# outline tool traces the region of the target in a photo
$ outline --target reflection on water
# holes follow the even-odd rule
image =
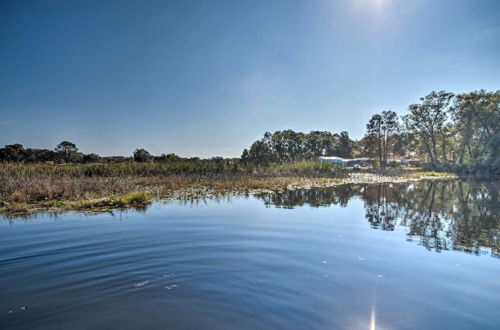
[[[498,184],[454,181],[434,181],[409,184],[349,185],[326,189],[300,190],[283,193],[177,203],[154,203],[145,210],[131,210],[90,215],[73,212],[53,215],[41,214],[25,220],[0,218],[0,329],[122,329],[347,329],[497,329],[500,322],[500,259],[488,257],[499,253]],[[414,240],[426,248],[405,241]]]
[[[500,256],[500,212],[499,193],[500,185],[499,181],[487,182],[451,180],[449,181],[425,181],[414,183],[397,184],[347,185],[331,188],[300,190],[292,190],[280,193],[265,193],[257,195],[267,204],[285,208],[307,205],[314,207],[337,205],[345,208],[351,199],[360,198],[364,201],[365,217],[373,229],[392,231],[398,226],[408,227],[408,240],[412,241],[416,236],[421,245],[430,250],[439,251],[452,249],[477,254],[489,252],[483,248],[489,248],[492,256]]]

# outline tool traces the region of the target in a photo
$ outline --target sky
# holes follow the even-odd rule
[[[387,109],[406,114],[408,106],[433,90],[445,90],[458,93],[481,89],[500,90],[500,0],[265,0],[147,1],[111,0],[34,1],[0,0],[0,145],[18,143],[37,148],[53,148],[62,140],[72,141],[85,153],[94,152],[103,155],[131,155],[136,148],[145,148],[153,154],[175,153],[181,156],[212,156],[239,157],[242,150],[268,131],[291,129],[298,131],[324,130],[332,132],[349,131],[351,138],[362,138],[371,115]]]

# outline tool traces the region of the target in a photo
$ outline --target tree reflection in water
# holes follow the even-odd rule
[[[307,205],[314,207],[338,205],[344,208],[353,197],[361,197],[364,202],[365,216],[373,229],[392,231],[398,226],[408,227],[408,241],[418,237],[419,243],[427,249],[437,251],[453,249],[475,254],[486,253],[489,247],[493,256],[500,256],[500,212],[499,196],[500,182],[451,180],[449,181],[422,181],[413,183],[397,184],[345,185],[336,187],[301,190],[291,190],[279,193],[264,193],[257,195],[265,204],[286,208]]]

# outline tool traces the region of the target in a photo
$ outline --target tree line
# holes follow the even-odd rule
[[[500,146],[500,91],[492,92],[481,90],[456,95],[447,91],[432,92],[408,107],[408,112],[401,117],[394,111],[387,110],[372,116],[366,126],[366,135],[360,140],[351,140],[347,132],[337,134],[321,131],[313,131],[307,134],[291,130],[279,131],[274,133],[266,132],[263,137],[252,144],[249,149],[244,149],[241,158],[247,161],[260,164],[306,160],[316,160],[320,156],[336,156],[345,158],[358,157],[372,157],[381,168],[389,165],[394,158],[405,157],[422,160],[429,169],[456,171],[479,171],[500,173],[500,158],[498,153]]]
[[[283,131],[277,131],[273,133],[267,132],[264,134],[263,138],[254,142],[249,149],[244,149],[241,157],[243,161],[248,161],[258,164],[281,163],[289,162],[317,160],[319,156],[334,155],[341,157],[349,158],[353,156],[353,150],[355,147],[355,141],[351,140],[348,133],[344,131],[339,134],[335,134],[325,131],[312,131],[306,134],[301,132],[296,132],[292,130],[285,130]]]
[[[132,156],[114,156],[104,157],[94,153],[87,154],[80,152],[76,144],[68,141],[62,141],[52,150],[48,149],[26,148],[21,144],[17,144],[5,145],[4,148],[0,148],[0,162],[12,162],[35,163],[41,163],[41,162],[58,164],[65,163],[96,163],[101,162],[110,163],[131,162],[129,161],[144,162],[163,162],[183,160],[187,160],[196,161],[201,159],[197,157],[187,158],[182,158],[172,153],[168,154],[163,154],[159,156],[154,156],[145,149],[136,149]],[[211,158],[215,161],[222,159],[220,156]]]
[[[372,155],[376,154],[381,166],[387,164],[388,154],[402,154],[424,160],[429,168],[440,170],[500,172],[500,159],[499,155],[500,139],[500,91],[492,92],[481,90],[456,95],[447,91],[432,92],[421,98],[419,103],[411,104],[408,108],[408,113],[400,117],[393,111],[385,111],[380,114],[374,114],[367,125],[367,132],[364,138],[364,149]]]
[[[405,157],[420,159],[429,169],[462,172],[481,171],[491,173],[500,173],[500,91],[490,92],[482,90],[459,94],[454,94],[446,91],[432,92],[421,98],[418,103],[409,105],[407,114],[400,116],[394,111],[387,110],[372,116],[366,126],[366,134],[361,140],[352,140],[346,131],[335,133],[324,131],[298,132],[291,130],[277,131],[273,133],[266,132],[262,138],[252,143],[248,149],[244,149],[239,162],[252,164],[257,166],[302,161],[315,161],[321,156],[336,156],[345,158],[360,157],[371,157],[377,166],[384,167],[391,164],[393,158]],[[183,158],[171,153],[155,156],[144,149],[136,149],[132,156],[102,157],[94,153],[86,154],[80,152],[73,142],[63,141],[52,150],[45,149],[25,148],[20,144],[12,144],[0,149],[0,162],[20,162],[31,163],[42,162],[65,163],[122,162],[132,161],[139,162],[151,162],[200,161],[199,157]],[[237,160],[214,157],[208,161],[216,162]]]

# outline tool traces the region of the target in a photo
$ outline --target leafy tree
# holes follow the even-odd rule
[[[1,149],[0,150],[0,159],[4,161],[14,162],[18,162],[23,160],[25,151],[24,146],[21,144],[13,144],[11,145],[5,145],[5,147]]]
[[[410,135],[405,132],[398,134],[394,134],[392,137],[393,142],[392,147],[392,152],[397,155],[400,156],[406,156],[410,154],[410,150],[409,146],[411,139]]]
[[[67,141],[63,141],[57,145],[55,149],[55,151],[60,153],[67,154],[73,153],[78,151],[78,149],[74,143]]]
[[[409,106],[410,113],[404,117],[405,124],[407,129],[418,141],[425,149],[431,161],[434,166],[440,162],[439,158],[438,149],[439,138],[444,134],[444,129],[447,118],[447,111],[454,94],[443,91],[437,92],[434,91],[422,98],[419,104],[413,104]],[[445,160],[446,155],[442,155],[443,160]]]
[[[304,136],[304,145],[303,147],[306,154],[305,159],[311,160],[316,159],[321,156],[325,156],[334,155],[336,151],[337,145],[337,137],[332,134],[332,133],[324,131],[312,131]]]
[[[163,162],[174,162],[183,159],[174,153],[169,153],[171,154],[163,154],[158,157],[155,157],[155,161],[156,160]]]
[[[153,161],[153,156],[146,150],[142,148],[141,149],[137,149],[135,150],[133,155],[134,159],[134,161],[139,162],[149,162]]]
[[[383,111],[381,115],[382,119],[382,126],[381,126],[383,142],[382,143],[384,151],[384,156],[383,165],[387,164],[388,152],[391,147],[391,143],[393,140],[393,134],[398,130],[399,126],[398,117],[395,111]]]
[[[459,138],[458,161],[462,165],[468,160],[493,159],[498,158],[499,147],[500,143],[500,91],[494,92],[487,92],[483,90],[457,95],[451,111]]]
[[[259,164],[268,164],[272,161],[273,157],[273,155],[271,150],[269,146],[266,142],[262,140],[259,140],[254,142],[250,148],[249,152],[249,160],[254,163]]]
[[[382,167],[386,167],[389,152],[395,140],[393,135],[396,133],[399,127],[398,115],[393,111],[383,111],[382,114],[374,114],[367,125],[367,135],[370,141],[376,141],[378,153],[379,162]]]
[[[245,148],[242,153],[241,158],[242,161],[246,162],[250,160],[250,158],[249,151]]]
[[[82,158],[82,162],[85,163],[95,163],[100,161],[100,156],[94,153],[89,153],[91,154],[85,154]]]
[[[342,131],[339,136],[339,142],[337,151],[337,155],[340,157],[347,158],[352,158],[352,148],[351,141],[349,137],[348,132],[344,131]]]
[[[249,150],[243,151],[242,160],[247,160],[257,164],[266,164],[272,162],[280,163],[307,160],[317,160],[319,156],[330,155],[335,155],[338,151],[338,136],[329,132],[313,131],[307,134],[290,130],[278,131],[273,133],[267,132],[264,134],[263,138],[253,143]],[[353,147],[349,145],[342,148],[346,154],[353,154],[348,149]],[[352,140],[348,142],[352,145]]]
[[[74,143],[67,141],[63,141],[57,145],[55,149],[55,150],[61,157],[63,161],[70,162],[75,162],[79,161],[82,157],[81,156],[78,152],[78,149]]]
[[[367,131],[368,140],[371,142],[375,140],[377,144],[377,147],[379,159],[379,164],[383,167],[383,149],[382,145],[383,131],[382,127],[383,125],[383,118],[380,114],[376,114],[371,117],[370,122],[366,125]]]

